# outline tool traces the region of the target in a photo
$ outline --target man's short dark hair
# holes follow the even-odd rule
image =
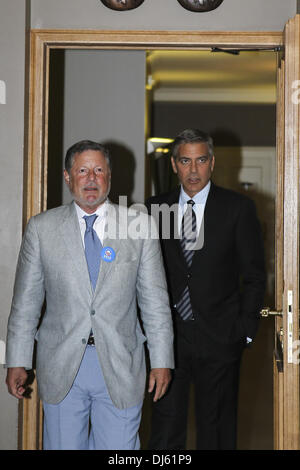
[[[173,142],[172,147],[172,155],[175,160],[177,159],[178,155],[179,146],[183,144],[192,143],[197,143],[199,142],[208,144],[209,156],[210,160],[214,154],[213,144],[213,140],[209,134],[198,129],[186,129],[177,135]]]
[[[98,151],[102,153],[106,159],[109,166],[110,170],[112,169],[111,158],[108,148],[101,144],[93,141],[87,140],[83,140],[74,144],[67,150],[65,160],[65,169],[69,174],[74,162],[74,158],[76,154],[80,154],[87,150],[93,150]]]

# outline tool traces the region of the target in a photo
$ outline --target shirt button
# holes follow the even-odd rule
[[[86,339],[84,337],[82,340],[82,344],[86,344]]]
[[[95,310],[91,310],[91,315],[95,315],[96,311],[95,313]]]

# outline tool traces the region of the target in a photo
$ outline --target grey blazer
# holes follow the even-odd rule
[[[36,370],[39,394],[43,401],[54,404],[60,402],[66,395],[71,387],[81,362],[91,328],[94,334],[97,352],[109,394],[115,406],[121,409],[135,405],[143,399],[146,375],[143,343],[146,339],[152,368],[173,368],[173,330],[162,258],[158,239],[150,236],[150,217],[145,214],[132,212],[126,208],[109,204],[105,239],[102,246],[113,248],[116,256],[112,262],[102,260],[97,285],[94,293],[91,286],[75,205],[71,203],[42,213],[30,219],[25,232],[19,256],[11,311],[8,324],[6,355],[6,367],[19,367],[32,368],[34,340],[38,339]],[[125,236],[136,226],[140,229],[140,239]],[[136,300],[138,303],[146,336],[143,335],[138,319]],[[41,309],[46,298],[46,310],[37,332]]]

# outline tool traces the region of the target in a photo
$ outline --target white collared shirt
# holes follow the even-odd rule
[[[97,234],[97,235],[103,245],[104,234],[107,215],[108,203],[107,200],[102,204],[101,204],[93,214],[87,214],[75,201],[75,206],[78,218],[80,229],[83,245],[84,247],[84,236],[86,229],[86,223],[83,217],[87,215],[88,216],[95,214],[98,216],[95,221],[93,227]]]
[[[206,203],[209,192],[211,185],[210,180],[205,187],[192,198],[186,194],[181,185],[181,188],[179,200],[178,215],[178,228],[179,234],[181,231],[182,218],[187,208],[187,201],[192,200],[195,202],[193,209],[196,215],[197,227],[197,236],[199,233],[202,222],[203,217]]]

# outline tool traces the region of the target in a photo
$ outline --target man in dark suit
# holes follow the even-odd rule
[[[166,194],[150,198],[147,202],[148,211],[159,219],[160,235],[174,322],[176,367],[168,393],[153,406],[152,427],[149,449],[185,449],[190,381],[195,383],[195,405],[197,432],[197,449],[236,449],[237,402],[240,360],[244,347],[254,339],[258,326],[259,312],[263,302],[265,283],[263,243],[254,203],[243,195],[214,185],[211,180],[215,162],[212,139],[206,133],[193,129],[187,129],[178,135],[173,144],[171,161],[173,170],[178,177],[182,186]],[[170,237],[167,229],[166,218],[170,226]]]

